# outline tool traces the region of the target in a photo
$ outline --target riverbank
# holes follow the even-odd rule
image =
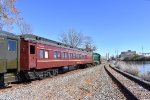
[[[130,56],[122,58],[120,59],[123,61],[150,61],[150,57],[148,57],[141,55],[140,55],[135,54]]]
[[[115,67],[121,70],[130,74],[138,77],[144,80],[149,81],[150,81],[150,70],[149,71],[144,69],[140,68],[140,66],[144,66],[144,63],[142,63],[138,61],[139,62],[134,62],[134,63],[131,61],[126,62],[122,61],[117,61],[119,62],[115,63]],[[150,66],[146,66],[149,67],[150,68]],[[145,68],[147,67],[142,67]]]

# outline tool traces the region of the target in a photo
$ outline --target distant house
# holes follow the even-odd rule
[[[125,52],[121,52],[120,56],[119,56],[121,60],[122,60],[128,57],[132,57],[131,56],[136,54],[136,51],[127,50],[129,51]]]

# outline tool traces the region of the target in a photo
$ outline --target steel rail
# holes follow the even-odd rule
[[[113,75],[111,72],[110,73],[106,67],[105,65],[104,68],[107,73],[115,83],[116,83],[120,90],[124,95],[127,99],[128,100],[138,100],[138,98],[128,89],[114,76]]]

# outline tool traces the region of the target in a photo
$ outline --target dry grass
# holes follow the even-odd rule
[[[118,62],[117,63],[116,68],[120,69],[125,72],[126,72],[135,76],[139,76],[139,71],[137,67],[137,65],[129,64],[124,63],[126,62],[120,61]]]
[[[150,72],[148,72],[139,76],[141,77],[141,78],[147,81],[150,81]]]
[[[138,71],[138,66],[133,64],[128,64],[124,63],[126,62],[121,61],[117,62],[117,63],[115,67],[123,71],[133,75],[139,77],[144,80],[149,81],[150,81],[150,72],[144,73],[145,74],[140,74],[139,69]]]

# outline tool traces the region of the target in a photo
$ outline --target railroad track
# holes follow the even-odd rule
[[[147,81],[147,83],[142,81],[123,72],[118,70],[115,68],[108,65],[103,67],[105,68],[105,69],[108,74],[112,79],[118,86],[120,89],[120,90],[125,96],[128,100],[150,100],[150,85]]]

